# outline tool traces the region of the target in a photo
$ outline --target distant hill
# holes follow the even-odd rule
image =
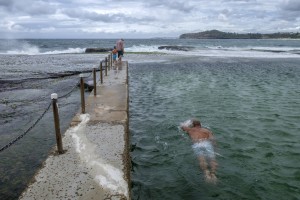
[[[188,33],[180,35],[179,39],[277,39],[281,38],[292,39],[300,39],[300,33],[273,33],[269,34],[253,33],[248,33],[244,34],[234,33],[224,32],[216,30],[210,30],[208,31],[201,32],[195,33]]]

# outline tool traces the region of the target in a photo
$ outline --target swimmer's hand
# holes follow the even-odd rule
[[[188,132],[190,128],[186,126],[181,126],[181,129],[184,131],[188,133]]]
[[[183,127],[189,127],[190,128],[193,124],[192,120],[188,119],[190,120],[187,120],[184,122],[180,124],[181,129]]]

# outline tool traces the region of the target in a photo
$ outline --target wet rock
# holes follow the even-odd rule
[[[168,50],[183,51],[189,51],[193,49],[194,49],[194,47],[188,46],[179,46],[173,45],[171,46],[160,46],[157,48],[161,50],[164,49]]]
[[[92,91],[94,88],[93,80],[84,80],[84,88],[88,90],[88,91]],[[80,87],[80,83],[78,83],[77,86]]]
[[[113,50],[112,48],[86,48],[85,53],[94,53],[105,52],[109,52]]]

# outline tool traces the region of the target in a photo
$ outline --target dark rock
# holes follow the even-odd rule
[[[178,46],[174,45],[176,46],[160,46],[157,48],[161,50],[164,49],[168,50],[183,51],[188,51],[194,49],[194,47],[188,46]]]
[[[90,80],[84,83],[85,84],[85,88],[89,89],[88,90],[88,91],[92,91],[94,88],[94,84],[93,80]]]
[[[90,53],[105,52],[109,52],[113,50],[112,48],[86,48],[85,53]]]
[[[88,91],[92,91],[94,88],[93,80],[84,80],[84,88],[88,90]],[[80,83],[78,83],[77,86],[80,87]]]

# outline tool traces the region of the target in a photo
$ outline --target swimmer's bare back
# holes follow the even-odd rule
[[[207,139],[208,139],[212,140],[213,138],[212,132],[207,129],[198,127],[188,128],[190,127],[182,127],[183,130],[187,132],[193,141],[196,142],[200,140]]]

